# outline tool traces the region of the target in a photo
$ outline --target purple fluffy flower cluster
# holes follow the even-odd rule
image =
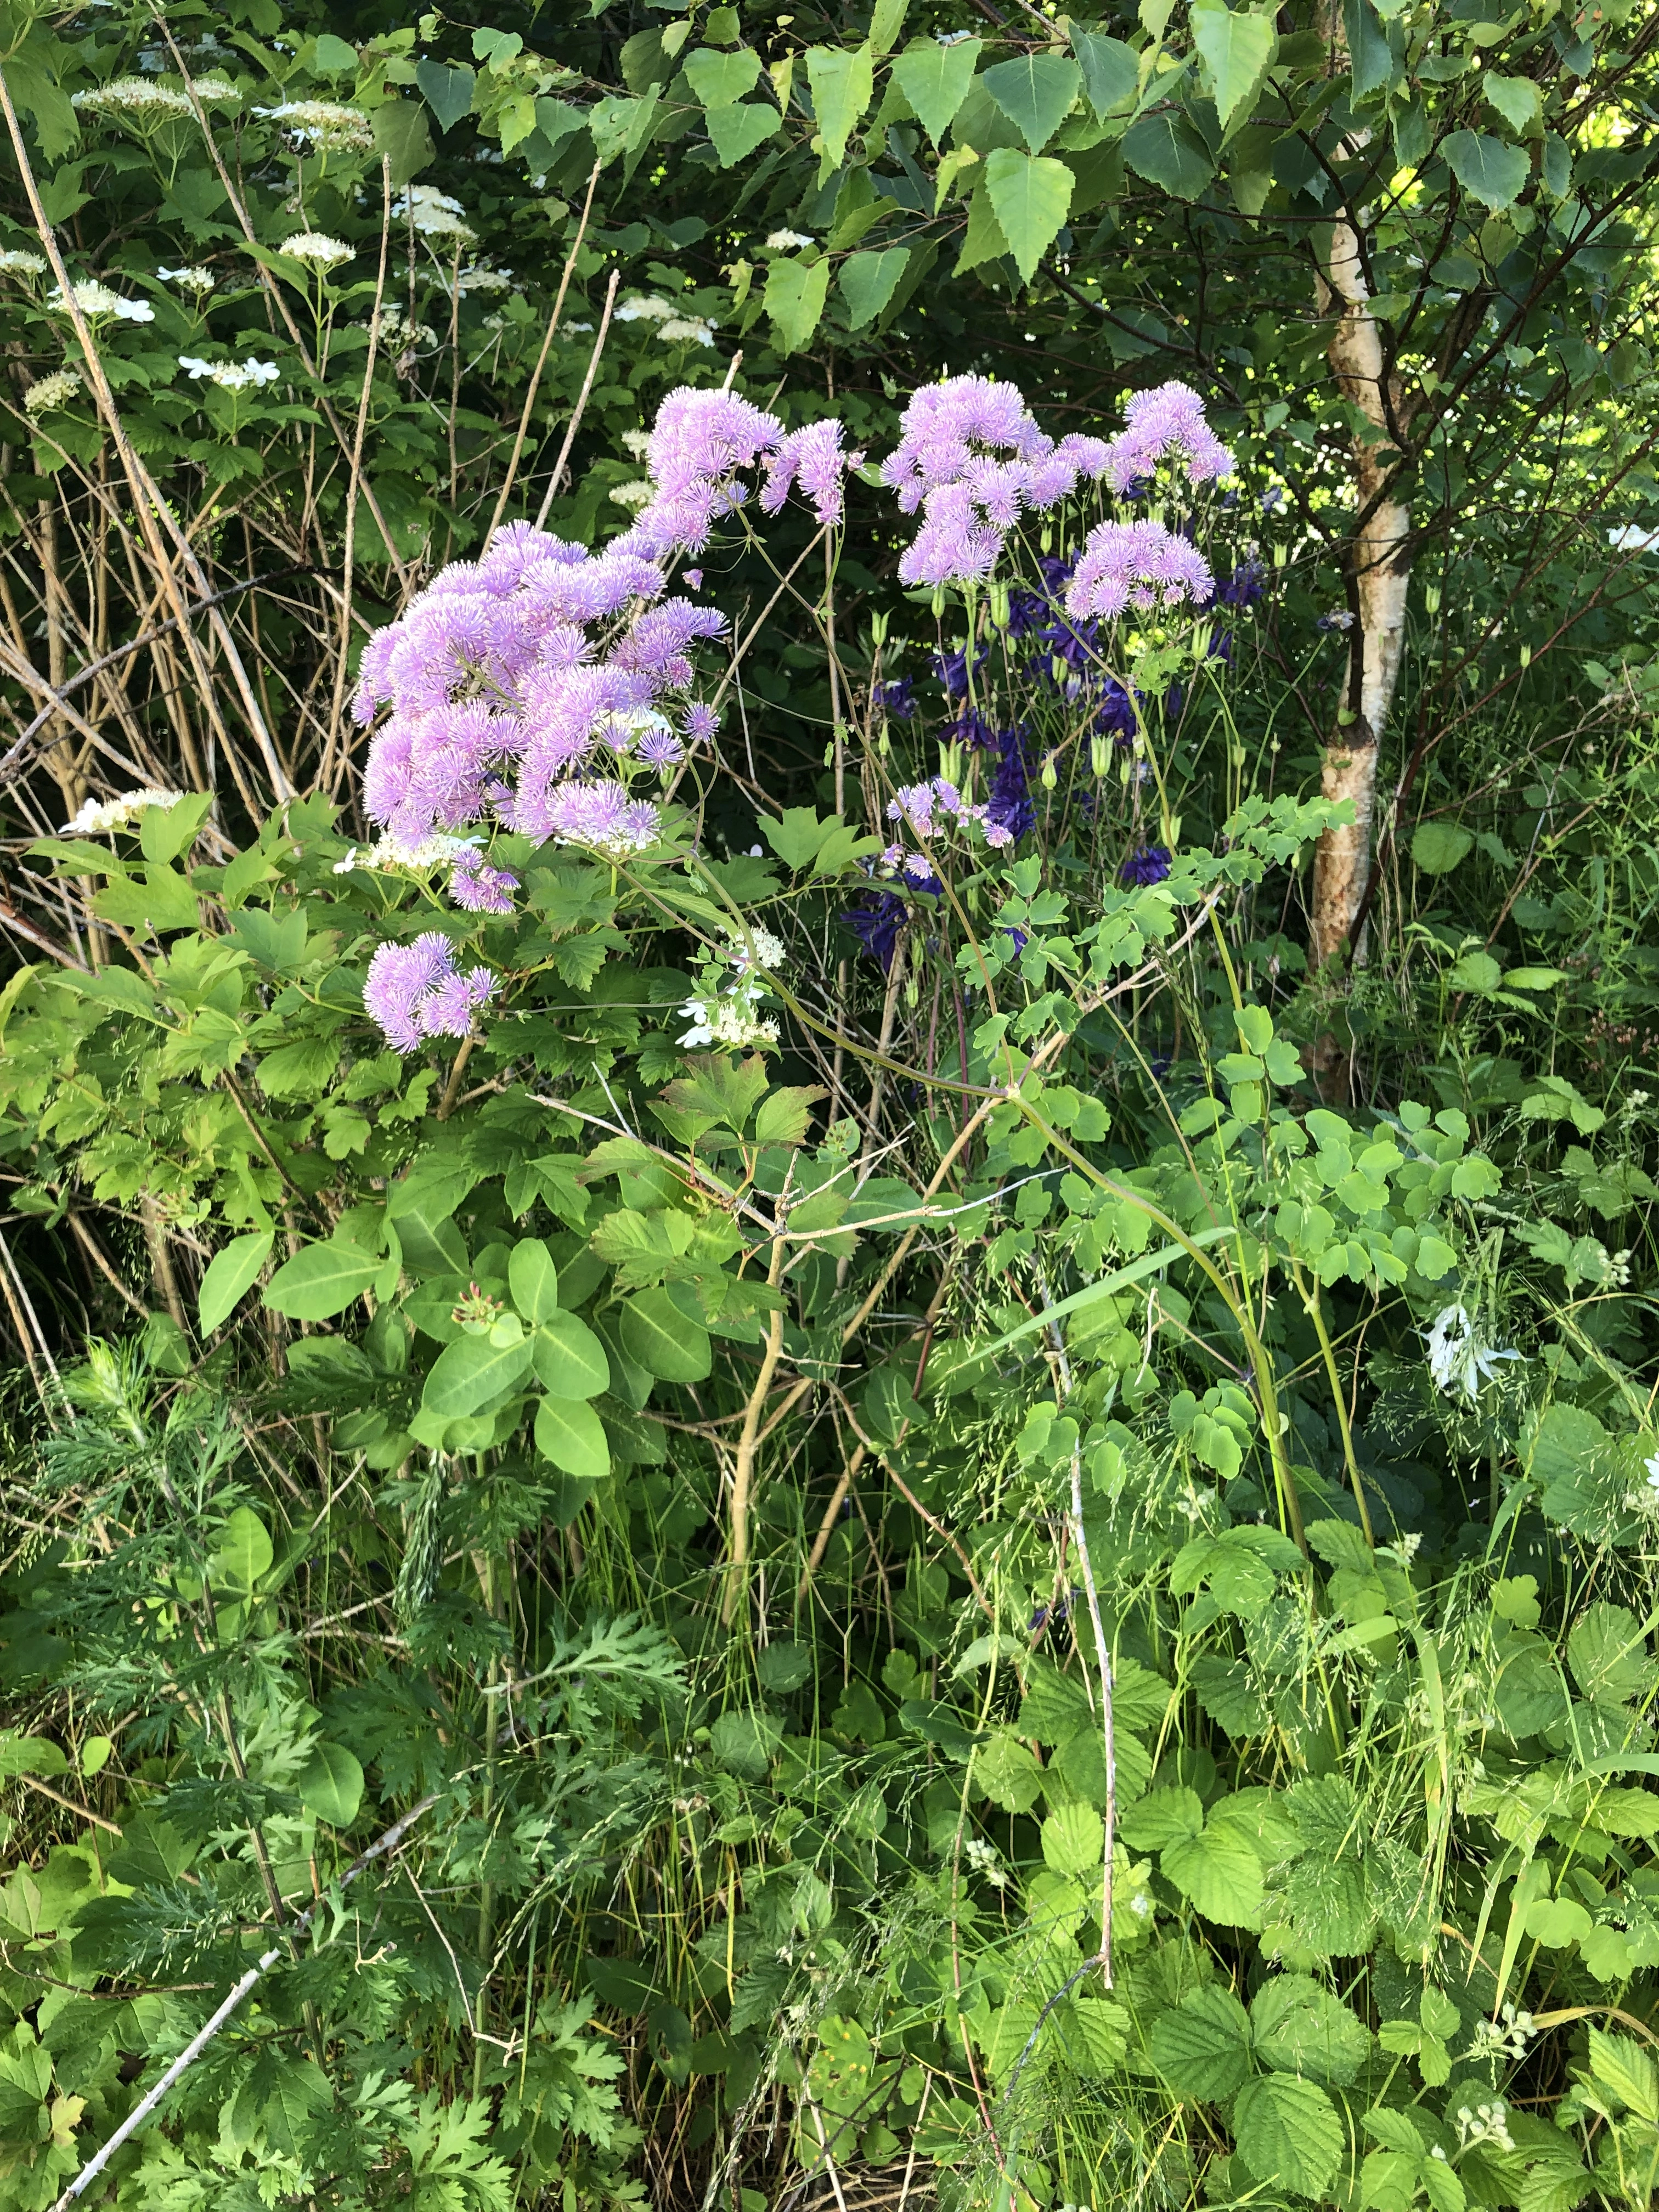
[[[514,910],[510,893],[520,886],[520,878],[509,872],[489,866],[477,848],[470,848],[457,860],[447,889],[452,903],[463,910],[499,915],[508,915]]]
[[[489,810],[506,826],[538,837],[586,842],[616,855],[651,845],[659,832],[657,810],[612,780],[591,781],[593,758],[660,767],[678,756],[659,742],[670,726],[655,702],[691,684],[690,643],[723,632],[725,617],[683,597],[665,598],[661,569],[636,553],[611,549],[597,556],[520,522],[506,527],[481,562],[453,563],[365,648],[353,711],[366,726],[383,705],[392,710],[373,739],[363,786],[366,811],[406,844],[480,821]],[[697,728],[713,723],[706,708]]]
[[[1188,479],[1195,484],[1226,477],[1233,467],[1231,454],[1207,426],[1201,398],[1182,381],[1172,380],[1130,398],[1125,408],[1125,429],[1109,443],[1101,471],[1115,492],[1125,494],[1139,480],[1152,480],[1160,462],[1173,450],[1184,458]]]
[[[439,1036],[466,1037],[479,1011],[491,1000],[497,981],[487,968],[477,965],[463,974],[457,968],[453,944],[442,932],[424,933],[407,945],[383,944],[373,956],[364,987],[364,1005],[394,1049],[402,1054],[414,1052],[427,1040]]]
[[[997,849],[1014,842],[1006,824],[996,817],[988,805],[968,802],[955,785],[940,776],[900,788],[886,809],[890,820],[905,822],[921,840],[931,840],[952,823],[959,825],[977,824],[983,831],[987,843]]]
[[[1132,606],[1142,611],[1188,600],[1202,606],[1214,595],[1214,581],[1207,565],[1189,540],[1151,520],[1127,524],[1106,521],[1090,532],[1066,590],[1066,607],[1075,617],[1116,617]]]
[[[1098,478],[1105,472],[1109,450],[1106,441],[1074,434],[1055,443],[1041,430],[1015,386],[975,375],[962,375],[915,392],[902,419],[900,444],[882,465],[882,479],[896,491],[902,511],[922,515],[921,527],[900,562],[900,576],[906,584],[939,586],[988,575],[1023,511],[1049,508],[1074,490],[1080,477]]]
[[[863,457],[843,450],[841,422],[828,418],[787,434],[776,417],[731,392],[680,388],[664,399],[647,448],[647,467],[653,495],[629,530],[612,544],[611,551],[659,562],[681,550],[701,551],[717,522],[740,508],[749,495],[738,473],[763,462],[766,475],[759,504],[768,514],[778,513],[793,486],[811,500],[821,524],[836,523],[842,518],[845,472]]]

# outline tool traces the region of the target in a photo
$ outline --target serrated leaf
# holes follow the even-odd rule
[[[1233,2114],[1237,2152],[1256,2179],[1311,2198],[1322,2195],[1334,2175],[1346,2140],[1342,2125],[1327,2093],[1315,2083],[1280,2073],[1252,2077],[1240,2091]]]
[[[1213,167],[1207,149],[1192,125],[1176,113],[1162,112],[1141,117],[1128,128],[1122,142],[1124,157],[1130,168],[1174,197],[1190,201],[1198,200],[1213,176]]]
[[[978,39],[967,39],[945,47],[931,39],[895,58],[891,75],[933,145],[938,147],[961,106],[973,80],[982,43]]]
[[[1495,211],[1509,207],[1525,185],[1531,168],[1525,151],[1491,135],[1463,130],[1449,134],[1439,149],[1455,177],[1471,197]]]
[[[441,130],[446,131],[471,112],[477,80],[475,72],[470,66],[448,67],[426,57],[416,64],[416,83],[438,121]]]
[[[198,1328],[204,1339],[217,1330],[257,1279],[273,1248],[274,1231],[253,1232],[234,1238],[216,1254],[203,1274],[198,1297]]]
[[[908,248],[894,246],[879,251],[869,250],[851,254],[842,264],[837,282],[848,307],[850,327],[856,330],[874,320],[890,301],[909,262]]]
[[[982,81],[996,106],[1019,131],[1032,155],[1040,152],[1078,99],[1084,82],[1078,64],[1060,55],[1047,52],[1026,54],[995,65],[985,72]]]
[[[1461,866],[1474,845],[1472,833],[1453,823],[1429,822],[1420,823],[1413,833],[1410,848],[1412,861],[1423,872],[1436,875],[1450,873]]]
[[[1205,1917],[1225,1926],[1251,1926],[1260,1918],[1262,1897],[1261,1864],[1256,1852],[1238,1836],[1217,1828],[1206,1828],[1201,1835],[1166,1844],[1160,1856],[1161,1870]]]
[[[871,102],[873,91],[873,55],[868,40],[858,48],[813,47],[806,54],[807,75],[825,161],[834,168],[844,159],[848,139]]]
[[[684,64],[685,75],[697,100],[707,111],[735,104],[754,88],[761,72],[761,57],[750,48],[722,52],[704,47],[689,57]]]
[[[1346,2086],[1354,2080],[1371,2049],[1370,2032],[1348,2007],[1307,1975],[1286,1972],[1267,1981],[1253,1999],[1250,2008],[1257,2055],[1273,2070],[1295,2073],[1328,2086]]]
[[[1659,2092],[1653,2060],[1632,2039],[1591,2027],[1589,2031],[1589,2054],[1592,2075],[1597,2084],[1608,2090],[1629,2110],[1650,2124],[1659,2121]]]
[[[1057,1807],[1045,1817],[1042,1829],[1042,1848],[1045,1863],[1057,1874],[1082,1876],[1102,1870],[1104,1826],[1100,1814],[1089,1805],[1073,1802]]]
[[[1121,40],[1098,33],[1073,30],[1071,44],[1082,71],[1085,95],[1097,115],[1102,118],[1133,103],[1139,88],[1139,58],[1133,48]]]
[[[1540,88],[1529,79],[1488,70],[1482,80],[1485,98],[1517,134],[1525,133],[1537,119],[1542,109]]]
[[[1178,2005],[1156,2017],[1151,2036],[1152,2059],[1176,2096],[1191,2100],[1218,2101],[1233,2094],[1249,2075],[1252,2030],[1246,2009],[1231,1991],[1212,1984],[1189,1993]]]
[[[760,144],[780,130],[782,120],[780,112],[767,100],[761,100],[709,109],[706,117],[709,136],[721,168],[730,168],[747,158]]]
[[[809,264],[796,258],[782,258],[771,263],[763,300],[781,351],[787,355],[805,348],[818,325],[825,305],[831,268],[827,257]]]
[[[986,162],[986,185],[998,223],[1024,280],[1029,284],[1046,251],[1061,229],[1068,212],[1074,184],[1073,173],[1064,162],[1050,158],[1024,155],[1006,148],[991,152]]]
[[[351,1246],[330,1243],[309,1245],[278,1268],[264,1294],[264,1305],[295,1321],[318,1321],[331,1318],[343,1311],[371,1285],[380,1270],[380,1260]]]
[[[1248,112],[1278,52],[1277,32],[1272,16],[1232,10],[1220,5],[1194,5],[1190,14],[1194,39],[1207,73],[1215,106],[1224,134],[1244,111]]]

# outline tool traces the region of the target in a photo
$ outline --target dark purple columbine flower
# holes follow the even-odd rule
[[[873,892],[866,900],[842,914],[840,919],[857,936],[867,955],[878,963],[884,973],[890,972],[898,934],[908,912],[904,901],[892,892]]]
[[[1029,940],[1028,933],[1016,927],[1005,925],[1002,933],[1012,939],[1013,951],[1017,954],[1022,952]]]
[[[876,686],[876,703],[889,717],[908,722],[915,714],[914,688],[915,680],[913,676],[884,681]]]
[[[1231,575],[1218,584],[1215,603],[1243,611],[1255,606],[1264,597],[1267,571],[1261,561],[1251,558],[1236,566]]]
[[[965,696],[969,688],[969,670],[966,647],[951,652],[931,655],[933,672],[950,698]],[[984,665],[989,652],[988,644],[981,648],[973,663],[975,672]]]
[[[1135,704],[1127,690],[1115,678],[1109,678],[1103,690],[1101,703],[1094,720],[1094,729],[1101,734],[1112,737],[1118,744],[1126,745],[1133,741],[1138,727]]]
[[[1233,633],[1230,630],[1223,630],[1213,634],[1206,658],[1219,659],[1231,669],[1233,659]]]
[[[1171,856],[1166,848],[1154,846],[1139,849],[1125,861],[1120,872],[1120,881],[1128,887],[1148,887],[1165,880],[1171,872]]]
[[[952,722],[942,726],[939,735],[947,742],[955,741],[974,750],[990,749],[998,744],[998,734],[987,717],[976,708],[969,708]]]
[[[1035,825],[1036,810],[1030,795],[1030,763],[1027,754],[1026,734],[1022,726],[1018,726],[999,733],[1000,763],[991,779],[987,802],[988,821],[1003,830],[1016,842]]]

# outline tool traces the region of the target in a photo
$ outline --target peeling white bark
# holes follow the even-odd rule
[[[1409,505],[1382,495],[1395,457],[1390,422],[1403,428],[1404,399],[1396,382],[1386,389],[1382,336],[1370,307],[1358,239],[1350,223],[1336,222],[1320,288],[1322,310],[1338,315],[1328,355],[1342,393],[1362,411],[1378,437],[1354,436],[1352,450],[1358,515],[1352,554],[1359,605],[1361,674],[1358,720],[1334,732],[1327,746],[1322,772],[1324,796],[1352,802],[1354,822],[1324,832],[1316,854],[1310,960],[1317,969],[1347,944],[1369,882],[1379,745],[1397,686],[1403,650],[1409,579]]]

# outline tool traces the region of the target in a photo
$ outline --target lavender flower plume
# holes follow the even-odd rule
[[[447,889],[452,903],[462,910],[501,915],[514,911],[510,893],[520,886],[520,879],[510,872],[489,866],[476,848],[471,848],[457,860]]]
[[[696,743],[712,742],[720,726],[720,718],[717,711],[706,702],[699,701],[691,703],[685,711],[683,720],[683,727],[688,738]]]
[[[565,782],[552,793],[544,811],[544,833],[558,842],[586,845],[616,859],[646,849],[657,842],[660,829],[659,810],[649,801],[631,801],[623,786],[606,782]]]
[[[842,516],[844,473],[863,456],[844,453],[841,422],[830,419],[787,434],[779,419],[732,392],[680,387],[664,399],[645,456],[653,495],[629,531],[612,547],[658,562],[679,550],[701,551],[718,521],[738,510],[750,494],[739,473],[765,461],[766,477],[761,503],[765,513],[776,513],[793,484],[812,501],[819,522],[830,525]]]
[[[1195,484],[1224,477],[1232,471],[1232,455],[1208,427],[1201,398],[1186,383],[1174,380],[1132,397],[1125,408],[1125,429],[1108,446],[1101,471],[1116,492],[1125,493],[1137,479],[1153,477],[1160,462],[1173,450],[1185,459],[1187,479]]]
[[[424,933],[407,945],[383,944],[373,956],[363,992],[365,1008],[382,1030],[389,1044],[401,1054],[414,1052],[428,1038],[441,1035],[463,1037],[470,1032],[476,1014],[495,994],[496,980],[488,969],[478,965],[462,975],[456,968],[453,945],[441,931]]]
[[[1065,605],[1073,617],[1116,617],[1133,606],[1143,611],[1188,600],[1200,605],[1208,602],[1214,592],[1213,578],[1194,545],[1156,522],[1144,521],[1129,524],[1107,522],[1091,532],[1066,590]]]

